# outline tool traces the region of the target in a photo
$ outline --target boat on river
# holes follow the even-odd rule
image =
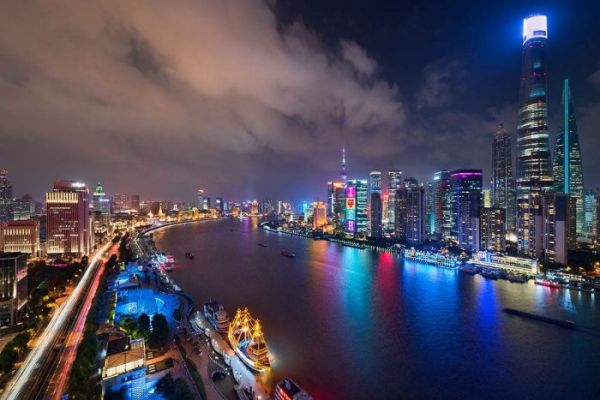
[[[292,252],[288,250],[281,250],[281,255],[289,258],[293,258],[296,257],[295,253]]]
[[[535,279],[535,284],[548,287],[555,288],[560,288],[561,286],[559,283],[547,278],[543,276],[536,276]]]
[[[237,310],[235,315],[229,326],[227,337],[235,352],[244,363],[255,372],[262,373],[268,372],[271,367],[271,356],[266,343],[260,322],[252,317],[247,308]]]
[[[215,301],[213,301],[203,305],[203,313],[205,317],[214,329],[218,332],[222,334],[227,334],[229,329],[230,319],[223,305]]]

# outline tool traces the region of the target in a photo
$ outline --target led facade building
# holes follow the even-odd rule
[[[547,72],[546,67],[547,17],[539,14],[524,19],[523,27],[523,37],[522,60],[517,135],[517,230],[519,248],[527,253],[530,246],[530,232],[536,228],[530,226],[534,219],[530,214],[534,208],[532,202],[536,201],[535,196],[543,193],[552,187],[552,171],[550,157],[547,102]]]
[[[80,256],[87,254],[90,250],[91,229],[89,215],[89,209],[90,203],[89,194],[86,184],[70,181],[56,181],[51,192],[46,193],[47,219],[47,254],[52,255],[61,255],[66,254]]]
[[[460,169],[450,173],[451,186],[452,216],[451,238],[461,247],[471,251],[475,251],[479,249],[480,243],[480,224],[481,202],[482,178],[482,171],[474,169]]]
[[[512,165],[512,144],[510,135],[507,133],[501,123],[494,136],[492,155],[492,182],[491,205],[485,204],[485,207],[499,207],[505,210],[505,229],[510,232],[515,232],[516,226],[516,201],[515,184]]]
[[[563,109],[563,129],[557,133],[553,162],[554,191],[566,194],[575,199],[576,235],[583,235],[585,218],[584,211],[584,189],[583,170],[579,138],[572,97],[568,79],[564,80],[562,101]]]
[[[366,234],[368,221],[367,216],[368,190],[368,184],[366,180],[350,180],[346,182],[345,189],[345,232],[348,234]]]
[[[8,179],[8,173],[5,169],[0,169],[0,222],[12,220],[13,218],[13,194],[12,185]]]

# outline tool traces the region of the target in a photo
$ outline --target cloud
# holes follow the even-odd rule
[[[449,104],[464,88],[462,82],[466,75],[466,72],[461,63],[457,60],[440,59],[426,66],[424,72],[424,80],[416,95],[417,109],[436,108]]]
[[[344,142],[353,147],[357,157],[388,156],[403,151],[399,140],[406,131],[405,107],[395,86],[375,76],[377,63],[355,42],[344,40],[331,50],[299,20],[279,30],[275,15],[265,2],[248,0],[233,1],[125,2],[104,0],[84,2],[16,2],[6,6],[0,18],[4,33],[0,38],[0,133],[16,142],[26,137],[47,147],[38,153],[30,168],[39,172],[48,183],[54,178],[43,171],[43,165],[60,161],[66,171],[75,170],[90,177],[99,167],[112,171],[133,161],[144,164],[148,174],[178,176],[178,180],[195,187],[197,182],[209,182],[220,188],[226,186],[213,177],[227,167],[229,179],[239,185],[252,169],[241,160],[263,157],[266,151],[281,159],[303,160],[315,169],[329,167],[327,156]],[[125,187],[126,181],[120,175],[111,177]],[[66,150],[83,155],[72,157]],[[205,165],[205,159],[213,160],[214,164]],[[6,161],[17,165],[16,157]]]
[[[377,63],[373,59],[369,57],[365,50],[360,47],[357,43],[346,40],[341,40],[341,55],[343,59],[347,61],[355,68],[357,72],[366,76],[371,76],[377,71]]]
[[[593,84],[596,85],[600,86],[600,70],[596,71],[588,77],[588,81]]]

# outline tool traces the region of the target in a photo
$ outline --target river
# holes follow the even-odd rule
[[[526,284],[487,280],[482,277],[413,262],[403,262],[398,255],[349,248],[325,241],[319,241],[258,229],[255,220],[217,221],[175,226],[154,233],[158,248],[175,256],[176,262],[172,277],[199,305],[211,299],[222,302],[232,317],[238,307],[248,307],[253,316],[261,320],[269,347],[274,357],[273,380],[289,375],[317,399],[452,398],[470,399],[543,398],[590,398],[600,396],[600,316],[597,305],[600,295]],[[502,311],[505,307],[576,321],[579,329],[571,330],[507,314]],[[290,259],[280,255],[281,248],[296,252],[297,258]],[[190,261],[183,254],[193,252],[196,258]]]

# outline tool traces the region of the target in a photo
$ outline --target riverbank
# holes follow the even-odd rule
[[[233,378],[235,384],[233,388],[240,399],[249,399],[254,398],[269,399],[273,388],[270,380],[261,375],[255,375],[238,357],[227,341],[211,328],[199,311],[193,312],[194,308],[192,299],[182,291],[176,282],[163,270],[160,279],[162,283],[179,295],[185,298],[188,304],[180,325],[187,342],[191,341],[192,351],[182,350],[182,356],[194,365],[188,365],[188,369],[192,375],[200,369],[200,375],[197,379],[204,381],[208,379],[212,394],[219,393],[221,399],[227,399],[232,393],[222,392],[223,388],[227,389],[228,385],[217,386],[214,380],[217,376],[225,380],[229,377]],[[153,241],[138,244],[149,257],[161,257],[160,249],[156,248]],[[166,224],[158,227],[154,227],[141,231],[139,237],[148,239],[148,234],[159,229],[189,223],[190,221]],[[224,363],[219,363],[219,356],[223,358]],[[221,367],[214,370],[215,365]],[[212,365],[213,372],[209,373]],[[208,400],[212,400],[209,396]]]

